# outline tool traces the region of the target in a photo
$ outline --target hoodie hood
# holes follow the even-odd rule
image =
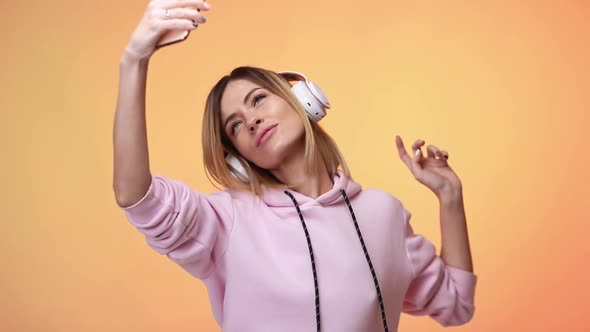
[[[334,184],[332,189],[315,199],[304,195],[292,190],[287,190],[293,195],[297,202],[302,207],[312,204],[327,205],[332,205],[345,201],[340,190],[344,189],[348,197],[352,198],[362,190],[362,186],[350,178],[349,178],[339,169],[332,179]],[[267,188],[261,196],[261,198],[269,207],[293,207],[293,202],[289,196],[285,194],[283,190],[272,188]]]

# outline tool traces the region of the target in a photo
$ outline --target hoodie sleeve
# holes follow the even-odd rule
[[[223,255],[228,245],[228,238],[234,223],[232,198],[228,192],[220,191],[209,195],[205,195],[194,190],[187,184],[166,177],[162,175],[152,175],[152,180],[148,190],[142,199],[130,207],[122,207],[129,222],[134,226],[144,235],[149,246],[159,253],[165,255],[195,277],[202,279],[208,276],[212,271],[216,263]]]
[[[412,214],[404,208],[405,234],[405,244],[408,257],[412,267],[413,277],[405,296],[403,306],[403,312],[413,315],[428,315],[445,327],[465,324],[470,321],[474,313],[474,298],[477,276],[473,273],[446,265],[442,258],[437,255],[434,245],[423,236],[415,234],[409,222]]]

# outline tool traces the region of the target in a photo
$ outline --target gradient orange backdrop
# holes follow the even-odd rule
[[[215,82],[237,65],[254,65],[276,70],[297,69],[323,87],[334,107],[322,123],[344,151],[355,178],[366,187],[379,187],[400,198],[413,214],[413,227],[440,247],[438,205],[433,193],[416,181],[396,154],[394,136],[400,134],[407,146],[419,138],[450,152],[450,163],[462,180],[475,269],[479,279],[474,320],[453,331],[587,331],[590,324],[589,248],[590,214],[588,131],[590,104],[590,1],[325,1],[210,0],[213,9],[204,23],[185,42],[157,51],[150,64],[147,103],[151,172],[165,174],[209,193],[215,189],[206,179],[201,158],[200,133],[204,98]],[[0,2],[2,36],[0,91],[2,162],[2,234],[0,242],[0,331],[218,331],[203,284],[148,247],[143,237],[128,223],[115,201],[112,189],[112,129],[117,92],[119,58],[148,1],[53,1]],[[443,331],[431,318],[403,315],[399,331]]]

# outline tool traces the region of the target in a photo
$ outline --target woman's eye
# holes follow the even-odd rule
[[[241,124],[241,121],[236,121],[236,122],[232,124],[231,129],[232,136],[234,133],[235,135],[235,131],[237,130],[239,124]]]
[[[266,96],[262,95],[259,95],[254,98],[253,99],[253,105],[255,106],[258,102],[260,100],[264,98]]]

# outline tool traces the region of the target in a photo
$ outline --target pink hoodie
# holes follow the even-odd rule
[[[147,243],[160,254],[166,255],[189,273],[205,283],[215,319],[225,332],[272,331],[297,332],[317,330],[314,280],[309,248],[302,222],[292,199],[282,190],[268,189],[260,198],[243,191],[225,190],[206,195],[196,191],[186,184],[160,175],[153,175],[151,184],[145,196],[134,205],[123,208],[129,221],[146,236]],[[414,315],[428,315],[444,326],[465,324],[474,314],[474,294],[477,277],[473,273],[445,265],[430,241],[414,233],[409,222],[411,215],[397,198],[381,190],[365,189],[339,172],[334,178],[334,188],[315,199],[290,191],[298,204],[312,244],[317,278],[321,331],[384,331],[382,316],[375,284],[349,209],[340,190],[344,189],[349,199],[379,284],[389,331],[397,331],[401,311]]]

